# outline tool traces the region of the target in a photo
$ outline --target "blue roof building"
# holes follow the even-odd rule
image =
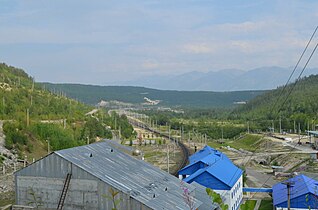
[[[207,188],[212,189],[220,194],[223,200],[223,202],[229,205],[229,209],[232,210],[238,209],[242,198],[242,193],[243,181],[242,177],[243,171],[232,163],[232,162],[226,155],[216,149],[206,146],[204,148],[196,153],[189,157],[190,164],[185,167],[179,171],[179,177],[183,179],[185,182],[190,183],[195,182]]]
[[[307,209],[305,210],[312,209],[318,209],[318,181],[310,178],[304,175],[299,175],[297,176],[285,181],[292,183],[290,190],[291,197],[290,200],[290,204],[292,209]],[[287,187],[284,183],[279,183],[273,186],[273,205],[278,209],[282,210],[287,208]]]

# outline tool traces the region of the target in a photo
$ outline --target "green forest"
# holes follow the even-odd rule
[[[242,91],[224,92],[202,91],[186,91],[164,90],[159,90],[141,87],[123,86],[102,86],[92,85],[70,84],[60,84],[42,83],[42,85],[53,92],[56,91],[60,91],[66,93],[69,97],[77,99],[88,104],[96,104],[101,100],[115,100],[135,104],[140,104],[144,102],[144,97],[147,97],[153,100],[161,100],[160,105],[166,106],[188,108],[212,108],[231,107],[235,107],[235,102],[248,101],[265,92],[263,91]]]
[[[246,104],[235,109],[229,114],[229,119],[241,119],[253,121],[263,121],[264,124],[270,125],[272,121],[282,120],[286,127],[293,128],[295,123],[300,123],[301,129],[304,130],[309,128],[314,130],[313,126],[318,123],[318,91],[317,93],[318,85],[318,75],[310,75],[312,76],[305,77],[299,80],[296,84],[294,82],[285,87],[287,88],[281,87],[258,96]]]
[[[22,70],[2,63],[0,67],[0,119],[4,121],[3,129],[6,136],[5,146],[9,149],[14,149],[20,157],[27,155],[37,158],[45,154],[47,150],[50,151],[58,150],[94,142],[99,139],[105,138],[112,139],[112,130],[120,128],[124,139],[133,138],[135,134],[131,125],[129,124],[126,116],[119,116],[115,113],[108,115],[107,110],[100,110],[93,115],[85,115],[95,107],[93,107],[69,98],[60,93],[53,93],[44,89],[43,85],[39,84]]]

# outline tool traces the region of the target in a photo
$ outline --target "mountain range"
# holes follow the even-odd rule
[[[135,80],[118,83],[115,84],[119,85],[140,86],[164,90],[174,90],[197,91],[231,91],[254,90],[267,90],[274,89],[285,84],[293,68],[286,68],[273,66],[271,67],[262,67],[245,71],[237,69],[228,69],[216,71],[202,72],[194,71],[178,75],[167,75],[163,76],[157,75],[153,75]],[[303,76],[308,76],[314,74],[318,74],[318,67],[305,70]],[[301,70],[302,69],[297,69],[294,76],[291,81],[295,80]]]

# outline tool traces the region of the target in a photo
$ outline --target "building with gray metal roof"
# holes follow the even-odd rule
[[[19,205],[38,205],[45,209],[113,209],[113,201],[110,196],[110,189],[119,193],[115,196],[115,200],[119,200],[119,206],[116,208],[120,210],[157,209],[189,209],[184,199],[184,195],[181,186],[180,180],[173,176],[143,161],[134,158],[126,154],[111,146],[107,142],[103,142],[67,149],[54,152],[15,173],[16,185],[16,203]],[[193,202],[195,209],[203,210],[208,209],[214,209],[218,206],[212,205],[211,201],[204,192],[206,189],[184,183],[193,198]]]

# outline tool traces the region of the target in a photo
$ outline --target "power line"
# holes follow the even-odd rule
[[[278,111],[278,113],[280,112],[283,106],[284,106],[288,99],[295,87],[298,83],[300,80],[300,79],[308,64],[315,52],[318,46],[318,41],[317,44],[316,44],[314,49],[313,50],[306,63],[298,77],[298,78],[293,85],[290,90],[284,102],[281,107]]]
[[[318,26],[317,26],[312,35],[306,46],[297,62],[295,66],[286,83],[280,93],[279,98],[281,97],[286,88],[290,81],[298,66],[304,55],[307,50],[307,49],[316,33],[318,29]],[[279,100],[276,100],[276,101],[273,107],[272,106],[272,110],[274,110]]]
[[[282,108],[285,104],[288,99],[288,98],[294,89],[301,77],[301,76],[305,70],[308,64],[315,52],[318,46],[318,41],[315,47],[307,60],[307,61],[304,66],[302,70],[294,84],[290,90],[284,102],[281,107],[278,111],[278,113],[280,112]],[[296,143],[294,147],[292,147],[292,148],[288,154],[290,154],[296,146],[297,145]],[[270,178],[270,177],[263,183],[262,188]],[[252,198],[255,194],[254,192],[253,196],[251,196]],[[317,27],[315,31],[316,31],[318,27]]]

